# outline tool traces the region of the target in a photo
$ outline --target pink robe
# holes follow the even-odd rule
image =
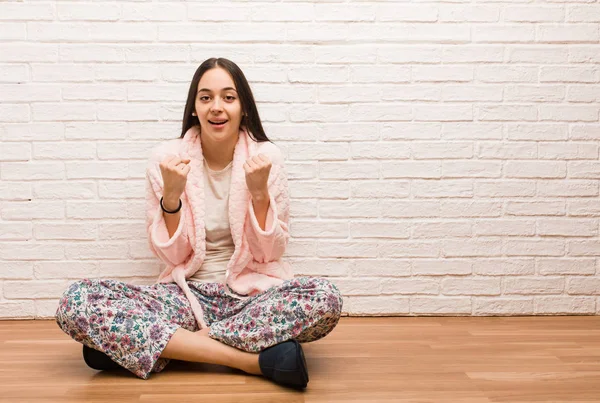
[[[282,154],[279,148],[270,142],[258,143],[251,139],[245,130],[241,128],[234,152],[230,190],[229,211],[230,227],[235,249],[226,269],[226,282],[233,291],[243,295],[255,295],[294,277],[290,264],[282,259],[289,239],[289,196],[287,178]],[[201,268],[206,253],[205,210],[203,172],[203,156],[199,134],[199,128],[195,126],[187,131],[184,138],[165,141],[152,150],[147,169],[146,200],[146,224],[150,249],[166,266],[159,276],[157,283],[178,283],[190,302],[193,312],[200,328],[206,327],[203,317],[203,310],[185,281]],[[159,202],[163,192],[163,181],[159,164],[168,154],[190,159],[191,170],[188,175],[185,190],[181,197],[182,205],[180,222],[176,231],[170,240]],[[247,159],[260,153],[267,155],[272,163],[268,184],[270,203],[266,219],[265,232],[260,228],[252,204],[252,199],[247,187],[243,165]]]

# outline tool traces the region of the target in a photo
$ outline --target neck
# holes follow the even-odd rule
[[[207,136],[201,136],[201,141],[203,157],[206,161],[211,169],[221,169],[225,167],[233,160],[234,150],[240,135],[235,136],[231,136],[229,141],[220,143],[215,143]]]

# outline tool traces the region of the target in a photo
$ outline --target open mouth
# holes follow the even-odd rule
[[[208,121],[211,125],[219,127],[225,125],[228,121],[229,120],[214,121],[208,120]]]

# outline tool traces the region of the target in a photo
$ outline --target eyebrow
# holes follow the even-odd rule
[[[237,92],[237,90],[235,88],[231,87],[226,87],[221,90],[222,91],[232,90]],[[203,88],[197,91],[199,92],[197,93],[202,92],[212,92],[211,90],[206,88]]]

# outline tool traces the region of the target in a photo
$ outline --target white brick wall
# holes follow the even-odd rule
[[[228,57],[240,65],[251,82],[267,133],[286,154],[292,201],[291,240],[287,255],[298,275],[329,276],[345,295],[345,313],[359,315],[510,315],[600,314],[599,162],[600,121],[600,3],[596,0],[428,0],[160,1],[0,1],[0,318],[50,318],[67,284],[82,278],[111,278],[150,285],[162,267],[148,250],[144,225],[144,169],[149,150],[160,141],[177,137],[188,84],[198,64],[210,56]]]

